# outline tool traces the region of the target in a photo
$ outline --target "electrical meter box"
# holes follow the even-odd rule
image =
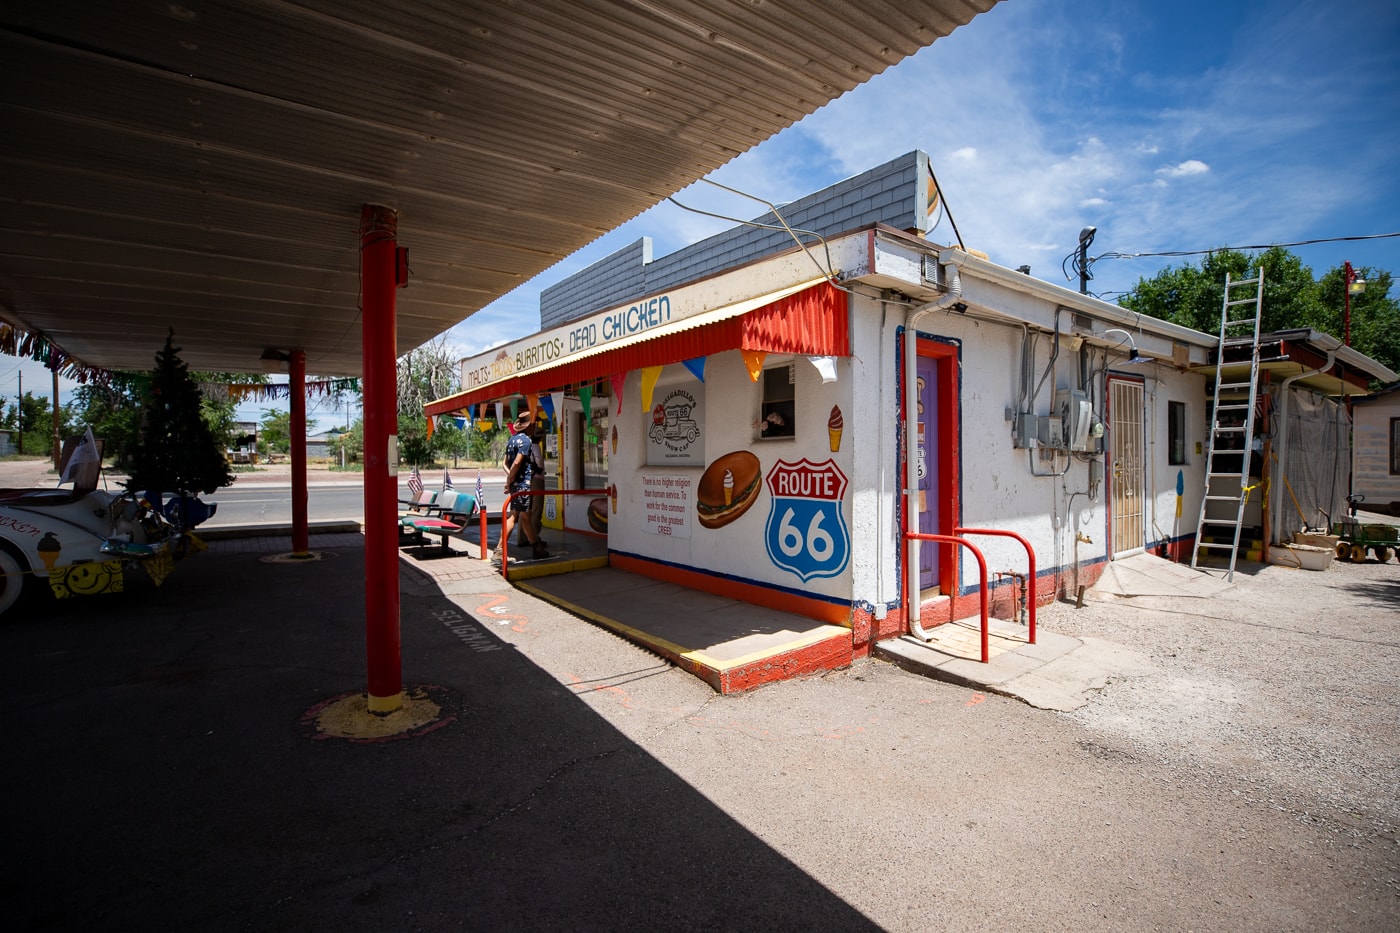
[[[1070,451],[1095,451],[1095,445],[1091,439],[1091,430],[1095,420],[1092,407],[1084,392],[1074,389],[1056,389],[1053,412],[1061,417],[1065,445]]]

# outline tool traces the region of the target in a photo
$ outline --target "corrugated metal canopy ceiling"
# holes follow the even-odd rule
[[[410,248],[411,285],[399,293],[398,347],[402,351],[427,341],[592,240],[994,5],[996,0],[711,0],[544,0],[534,3],[433,0],[188,0],[184,2],[16,0],[0,9],[0,318],[47,339],[92,367],[146,370],[171,327],[192,369],[256,371],[264,348],[304,348],[309,372],[329,376],[361,373],[357,226],[363,203],[385,204],[400,211],[399,243]]]

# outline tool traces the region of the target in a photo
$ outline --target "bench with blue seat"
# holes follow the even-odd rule
[[[440,539],[443,552],[451,552],[449,539],[460,534],[477,514],[478,506],[475,496],[469,493],[444,490],[425,512],[407,512],[400,515],[401,544],[426,545],[426,535],[437,535]]]

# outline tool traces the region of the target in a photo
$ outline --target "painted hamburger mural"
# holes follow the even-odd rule
[[[702,474],[696,492],[697,519],[705,528],[720,528],[739,518],[753,505],[761,489],[761,467],[758,458],[748,451],[739,450],[725,454],[713,461]]]

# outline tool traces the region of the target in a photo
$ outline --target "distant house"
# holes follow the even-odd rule
[[[1353,401],[1353,435],[1354,453],[1352,477],[1352,493],[1365,496],[1365,510],[1400,515],[1400,382],[1377,393]]]
[[[310,459],[323,459],[331,457],[337,449],[337,440],[343,432],[338,429],[331,430],[313,435],[308,435],[306,442],[306,456]]]

